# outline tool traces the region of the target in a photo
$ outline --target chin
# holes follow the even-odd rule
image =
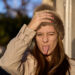
[[[50,56],[50,54],[47,54],[41,53],[45,56]]]
[[[51,56],[53,52],[46,54],[43,53],[44,56]]]

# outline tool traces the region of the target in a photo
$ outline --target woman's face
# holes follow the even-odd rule
[[[45,26],[41,26],[41,28],[36,31],[36,42],[39,49],[43,55],[51,55],[51,54],[54,50],[55,46],[56,47],[58,39],[57,38],[57,33],[55,29],[52,25],[47,25]]]

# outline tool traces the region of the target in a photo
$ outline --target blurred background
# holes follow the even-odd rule
[[[33,15],[33,12],[36,7],[42,3],[42,0],[0,0],[0,56],[1,58],[4,53],[7,45],[10,40],[15,37],[20,29],[24,23],[27,24],[29,23]],[[0,68],[0,75],[8,75],[5,71]]]
[[[75,4],[75,0],[0,0],[0,58],[2,57],[6,49],[6,47],[10,40],[15,37],[20,29],[24,23],[27,24],[31,21],[33,14],[34,9],[38,6],[43,3],[48,4],[52,6],[56,9],[57,12],[60,16],[64,24],[65,32],[65,37],[63,41],[65,50],[65,53],[71,58],[75,59],[75,24],[74,26],[75,22],[75,8],[74,10]],[[5,71],[0,68],[0,75],[10,75],[5,72]]]
[[[0,0],[0,49],[1,49],[5,50],[5,48],[9,41],[14,37],[15,37],[21,27],[24,23],[27,24],[29,23],[33,15],[33,12],[36,7],[41,4],[42,1],[40,0]],[[3,55],[0,55],[0,56],[1,57]],[[0,51],[1,54],[1,50]]]

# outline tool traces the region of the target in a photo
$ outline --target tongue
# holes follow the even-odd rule
[[[47,54],[49,49],[49,47],[48,46],[44,46],[43,49],[44,54]]]

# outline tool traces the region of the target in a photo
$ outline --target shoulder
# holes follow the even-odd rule
[[[27,60],[32,61],[36,61],[35,57],[34,57],[30,52],[27,57]]]
[[[75,60],[71,59],[68,61],[70,62],[71,70],[71,75],[75,75]]]
[[[25,75],[35,75],[36,68],[37,66],[37,62],[35,60],[34,56],[32,54],[28,54],[26,61],[24,64],[25,70]]]
[[[26,65],[37,66],[37,62],[35,58],[32,54],[29,53],[26,58],[26,59],[23,63]]]
[[[32,54],[28,54],[27,59],[27,63],[31,65],[31,66],[35,66],[36,68],[37,64],[37,61],[33,55]]]

